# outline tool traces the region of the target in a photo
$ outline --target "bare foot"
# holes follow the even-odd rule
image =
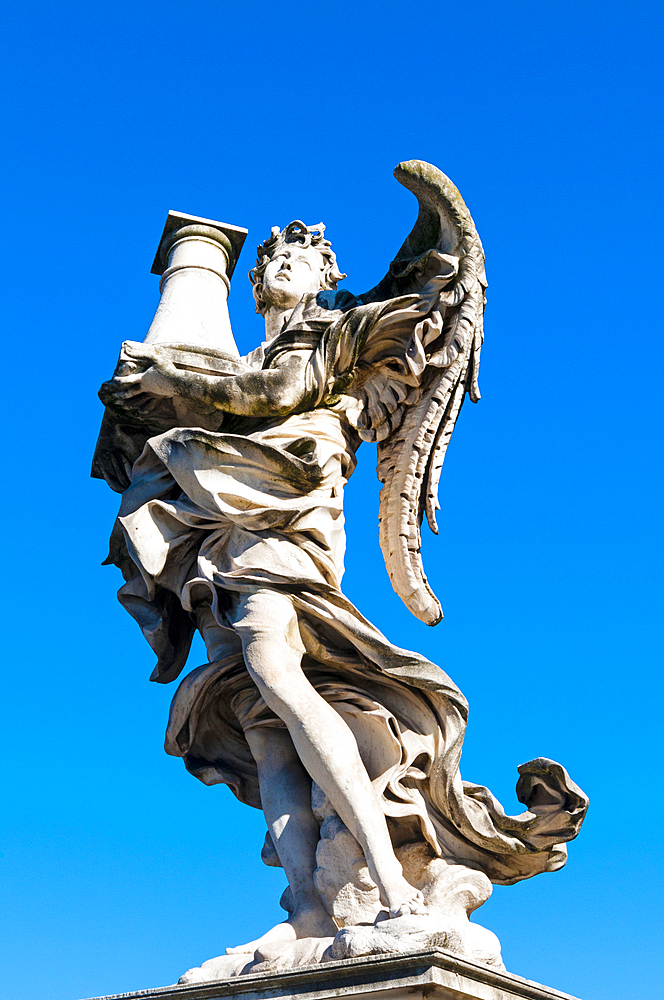
[[[403,876],[400,864],[399,869],[389,881],[383,880],[379,886],[381,899],[387,907],[390,918],[414,914],[421,914],[425,913],[424,898],[422,892],[410,885]]]
[[[419,890],[414,890],[415,896],[396,907],[391,907],[389,911],[390,918],[411,915],[423,915],[426,911],[423,895]]]
[[[226,955],[245,954],[252,954],[273,945],[291,943],[302,938],[315,938],[334,937],[338,929],[323,907],[319,906],[304,910],[296,911],[285,921],[274,926],[259,938],[242,945],[226,949]]]

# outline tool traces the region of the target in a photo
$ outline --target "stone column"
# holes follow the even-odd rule
[[[181,213],[169,212],[151,272],[161,275],[161,299],[144,343],[214,349],[231,358],[240,357],[231,330],[227,301],[232,273],[247,233],[245,229]]]
[[[169,212],[151,272],[161,276],[161,298],[144,343],[158,346],[164,356],[179,368],[214,375],[234,375],[249,369],[241,360],[232,334],[227,303],[231,277],[247,233],[246,229],[180,213]],[[146,413],[138,413],[133,421],[127,413],[114,413],[112,407],[105,410],[92,468],[92,477],[105,479],[114,490],[121,493],[130,484],[129,472],[123,473],[107,456],[114,451],[129,469],[142,451],[148,437],[178,426],[219,430],[223,420],[223,412],[179,397],[164,397]],[[114,373],[126,375],[146,368],[122,351]]]

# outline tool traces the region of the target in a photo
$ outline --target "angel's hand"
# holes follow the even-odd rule
[[[127,359],[120,367],[117,374],[99,389],[99,398],[107,405],[133,408],[137,406],[143,407],[149,397],[174,397],[182,391],[182,373],[156,349],[147,345],[124,344],[123,351]]]

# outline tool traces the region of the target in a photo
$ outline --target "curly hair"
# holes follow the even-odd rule
[[[271,236],[257,247],[257,263],[248,273],[253,286],[253,292],[256,304],[255,309],[257,313],[264,314],[267,304],[263,296],[263,276],[268,263],[286,244],[298,244],[304,248],[313,247],[323,256],[324,264],[321,274],[321,289],[336,289],[338,282],[347,276],[338,269],[335,253],[331,250],[331,244],[324,236],[325,227],[322,223],[309,227],[299,220],[294,220],[282,231],[277,227],[272,227]]]

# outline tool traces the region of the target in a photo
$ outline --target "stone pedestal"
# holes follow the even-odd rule
[[[172,986],[121,994],[99,1000],[222,1000],[330,1000],[342,997],[352,997],[356,1000],[574,1000],[569,995],[505,972],[494,971],[490,967],[467,961],[441,949],[406,954],[374,956],[322,964],[279,973],[263,973],[214,982]]]

